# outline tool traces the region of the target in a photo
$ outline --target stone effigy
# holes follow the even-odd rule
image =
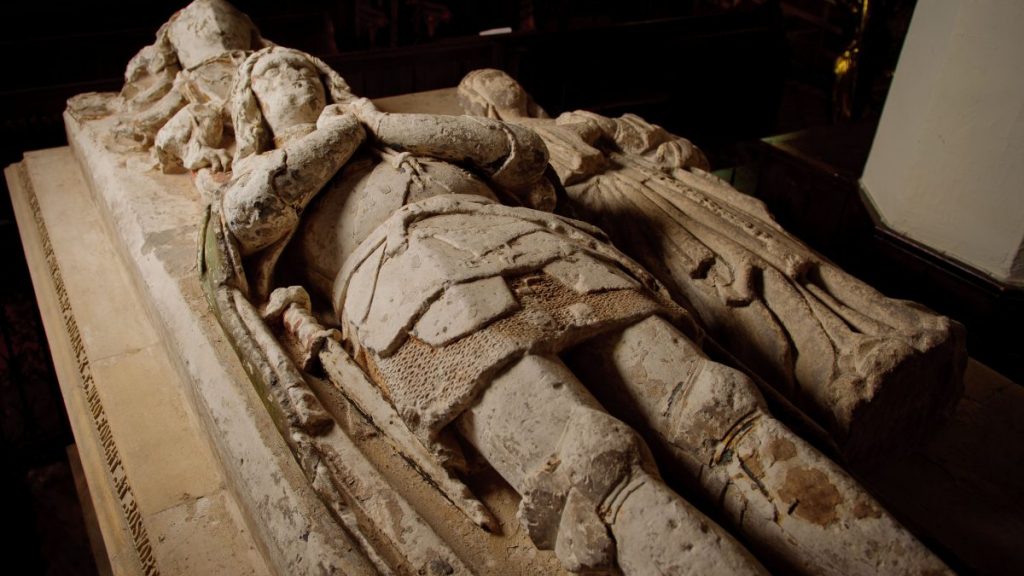
[[[474,461],[481,459],[507,482],[518,501],[516,519],[537,549],[552,550],[563,570],[588,573],[761,574],[761,562],[804,574],[945,573],[949,570],[839,467],[773,417],[755,385],[742,371],[710,360],[703,350],[702,319],[593,225],[554,214],[560,184],[570,184],[551,119],[533,128],[525,113],[504,118],[381,113],[322,62],[297,50],[268,46],[231,62],[232,86],[215,105],[218,117],[230,115],[230,131],[197,143],[203,162],[183,146],[166,148],[195,178],[210,206],[202,230],[199,273],[206,296],[310,484],[344,528],[345,570],[354,573],[471,573],[457,553],[459,541],[443,541],[417,515],[415,503],[377,498],[365,486],[383,484],[382,475],[338,456],[353,428],[343,418],[367,419],[448,504],[484,530],[501,531],[499,518],[467,485]],[[712,504],[711,516],[728,524],[755,554],[661,479],[660,467],[681,472],[687,495]],[[664,149],[680,169],[700,153],[678,139]],[[110,105],[113,133],[135,122],[135,110]],[[520,92],[492,91],[488,99],[523,99]],[[348,402],[360,412],[343,417],[338,407]],[[155,133],[176,129],[174,114]],[[178,43],[177,54],[193,53],[186,41]],[[647,442],[666,457],[656,461]],[[561,181],[553,182],[549,159]],[[505,573],[499,561],[489,572]]]
[[[736,542],[664,485],[641,439],[603,411],[553,354],[591,335],[619,327],[656,312],[673,313],[671,303],[641,288],[647,274],[595,238],[597,231],[546,213],[497,205],[488,190],[482,179],[443,163],[419,161],[416,156],[468,158],[479,169],[500,164],[488,178],[510,191],[525,188],[539,180],[547,164],[543,148],[532,133],[488,120],[408,116],[392,127],[364,101],[328,108],[312,60],[295,51],[273,48],[253,54],[241,69],[232,101],[240,143],[233,177],[223,190],[222,212],[225,238],[236,243],[245,269],[257,270],[248,283],[251,297],[257,303],[278,254],[282,239],[287,239],[342,268],[319,273],[319,278],[333,278],[334,312],[356,361],[367,371],[419,443],[450,467],[459,447],[442,433],[452,426],[524,497],[519,513],[535,542],[554,548],[567,570],[612,570],[616,565],[633,574],[688,569],[709,573],[760,573],[760,568]],[[377,142],[417,149],[417,154],[376,164],[358,190],[344,189],[343,207],[359,212],[373,232],[346,248],[353,232],[338,225],[297,229],[299,212],[362,142],[365,125]],[[277,288],[265,315],[277,317],[312,348],[322,348],[331,337],[312,317],[307,296],[293,288]],[[416,180],[419,197],[397,198],[400,207],[391,214],[374,206],[384,184],[401,184],[408,193]],[[249,146],[243,134],[267,127],[274,143]],[[559,284],[575,275],[575,283],[592,284],[587,291]],[[462,132],[465,139],[437,139],[438,131]],[[459,236],[477,246],[476,252],[457,246]],[[609,265],[609,260],[633,271],[633,278]],[[292,396],[294,404],[313,404],[311,399]],[[325,192],[325,201],[336,200],[337,193]],[[520,394],[535,401],[521,406]],[[261,112],[243,121],[244,111]],[[528,416],[536,426],[521,426]],[[367,215],[376,208],[379,222]]]
[[[672,296],[695,313],[714,340],[827,431],[848,460],[878,458],[913,443],[955,405],[961,394],[966,355],[962,326],[913,303],[890,299],[837,268],[780,228],[759,201],[740,193],[708,172],[707,160],[693,144],[631,114],[614,119],[583,111],[570,112],[549,120],[516,82],[498,70],[481,70],[468,74],[459,87],[460,101],[468,113],[519,123],[538,131],[551,153],[551,163],[566,191],[572,213],[607,230],[615,244],[639,261],[666,285]]]

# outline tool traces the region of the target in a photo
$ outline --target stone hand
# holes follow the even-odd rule
[[[232,162],[232,157],[222,148],[210,148],[208,147],[200,152],[201,161],[200,166],[208,166],[214,172],[224,172],[230,170]]]
[[[333,124],[337,123],[339,119],[350,112],[346,107],[340,104],[328,104],[323,110],[317,120],[317,129],[323,129]]]
[[[382,118],[385,114],[377,109],[375,105],[368,98],[358,98],[344,104],[347,111],[355,115],[369,130],[375,134]]]

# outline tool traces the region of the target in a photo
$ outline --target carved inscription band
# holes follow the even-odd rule
[[[50,240],[37,197],[26,169],[22,164],[20,171],[33,217],[38,230],[47,266],[57,298],[67,336],[74,354],[84,396],[88,406],[91,419],[100,440],[106,466],[120,506],[128,525],[133,545],[138,557],[145,576],[158,576],[159,572],[151,544],[126,471],[124,467],[97,388],[92,373],[90,364],[74,314],[60,268]]]

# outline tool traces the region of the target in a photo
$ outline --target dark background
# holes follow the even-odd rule
[[[1021,381],[1021,337],[1004,334],[1007,323],[1021,324],[1021,296],[970,270],[878,229],[860,199],[857,185],[914,4],[912,0],[876,0],[867,27],[858,30],[860,2],[849,0],[557,0],[549,2],[526,0],[306,0],[289,2],[239,1],[236,6],[251,16],[265,38],[318,55],[338,70],[359,95],[378,97],[453,86],[472,68],[499,67],[518,79],[550,114],[584,107],[610,116],[632,111],[698,143],[734,185],[765,200],[780,222],[821,252],[889,294],[918,300],[969,325],[971,353]],[[0,295],[0,493],[6,497],[4,546],[22,574],[97,574],[84,526],[67,449],[73,442],[43,333],[6,188],[0,196]],[[20,160],[23,151],[65,145],[61,115],[67,98],[80,92],[119,90],[125,64],[183,2],[107,0],[70,4],[40,0],[9,2],[0,10],[0,158],[4,166]],[[851,106],[838,107],[833,63],[854,38],[861,39],[857,85],[839,86]],[[512,33],[481,37],[478,31],[508,26]]]

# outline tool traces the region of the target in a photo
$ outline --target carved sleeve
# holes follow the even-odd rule
[[[225,193],[223,201],[223,216],[228,229],[233,233],[244,255],[251,254],[283,238],[297,226],[301,211],[347,161],[365,138],[364,130],[353,115],[324,114],[313,132],[278,149],[251,157],[242,167],[236,166],[237,174]]]
[[[378,112],[367,103],[354,109],[374,138],[383,145],[415,154],[467,165],[480,171],[498,186],[518,196],[536,185],[542,180],[548,161],[548,153],[542,139],[530,129],[488,118],[418,114],[394,114]]]

